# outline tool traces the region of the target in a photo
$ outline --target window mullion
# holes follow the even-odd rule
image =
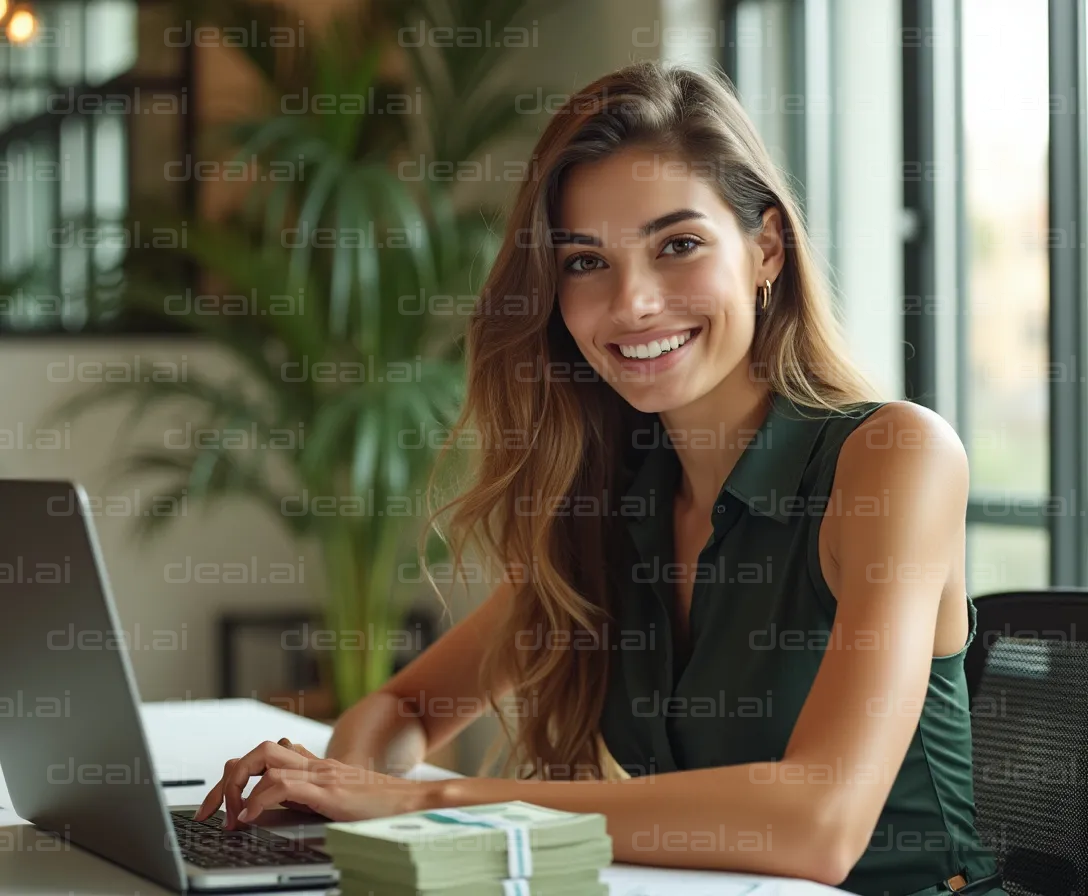
[[[1051,0],[1049,7],[1049,227],[1048,236],[1050,280],[1049,309],[1050,350],[1049,381],[1050,413],[1050,494],[1071,501],[1070,513],[1051,516],[1051,584],[1055,586],[1082,586],[1087,583],[1085,550],[1088,545],[1085,493],[1086,473],[1084,462],[1088,440],[1085,433],[1085,353],[1088,342],[1085,337],[1083,236],[1084,230],[1084,94],[1085,60],[1084,54],[1085,0]]]

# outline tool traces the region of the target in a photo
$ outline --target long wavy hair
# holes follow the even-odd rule
[[[423,538],[432,526],[453,553],[455,578],[462,573],[464,547],[473,543],[513,590],[509,614],[489,642],[480,673],[481,688],[503,725],[477,774],[484,774],[501,746],[509,747],[500,775],[558,780],[626,778],[604,743],[598,725],[609,676],[610,646],[604,637],[622,576],[608,574],[621,555],[620,514],[570,512],[580,499],[602,508],[608,495],[622,495],[638,462],[631,448],[633,431],[651,426],[658,416],[636,410],[591,369],[562,321],[556,294],[557,274],[551,234],[566,171],[636,145],[701,170],[750,239],[760,232],[764,210],[776,205],[782,214],[786,257],[766,309],[758,317],[749,359],[771,389],[798,404],[832,411],[879,397],[873,384],[848,360],[826,282],[806,234],[798,205],[724,73],[641,61],[601,77],[570,98],[547,125],[534,150],[532,169],[518,190],[496,260],[470,318],[466,340],[468,395],[446,445],[455,447],[473,433],[469,481],[461,493],[429,516]],[[514,725],[494,696],[494,681],[513,683]],[[448,537],[435,518],[449,512]],[[539,512],[556,500],[564,512]],[[525,501],[535,502],[536,512],[524,512]],[[436,473],[431,474],[429,508]],[[569,649],[581,643],[597,649]]]

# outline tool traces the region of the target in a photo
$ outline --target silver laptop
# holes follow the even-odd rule
[[[0,713],[0,763],[14,808],[23,819],[173,890],[293,889],[334,885],[339,877],[328,856],[307,841],[251,826],[238,831],[221,830],[221,812],[202,823],[192,821],[196,806],[169,808],[152,764],[139,709],[135,682],[118,623],[84,489],[68,481],[0,480],[0,702],[14,711]]]

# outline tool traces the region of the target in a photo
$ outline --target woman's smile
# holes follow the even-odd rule
[[[680,331],[669,340],[670,346],[666,351],[659,340],[650,340],[640,343],[632,340],[621,343],[608,342],[608,350],[624,368],[646,372],[662,372],[675,366],[690,353],[690,347],[698,338],[702,332],[702,326],[685,331]],[[671,347],[671,341],[677,341],[677,347]],[[637,356],[631,349],[638,346]],[[625,349],[629,354],[624,354]]]

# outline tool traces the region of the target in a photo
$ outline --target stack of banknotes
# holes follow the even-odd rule
[[[558,811],[519,800],[451,809],[430,810],[356,822],[327,824],[325,848],[339,871],[341,896],[599,896],[608,896],[608,886],[599,880],[599,871],[613,862],[612,844],[603,814]]]

